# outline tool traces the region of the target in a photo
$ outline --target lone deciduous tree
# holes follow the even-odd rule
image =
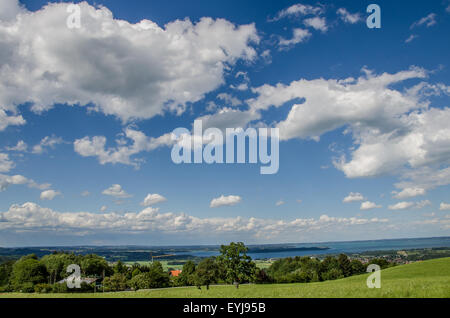
[[[252,260],[246,253],[248,252],[248,248],[241,242],[233,242],[228,245],[222,245],[220,249],[221,254],[218,258],[219,264],[224,269],[225,280],[231,283],[235,283],[238,289],[240,283],[247,282],[251,280],[255,272],[256,268],[256,264]]]

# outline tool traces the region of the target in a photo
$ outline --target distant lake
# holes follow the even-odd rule
[[[369,251],[388,250],[398,250],[420,248],[443,247],[450,247],[450,237],[439,237],[435,238],[424,238],[402,239],[377,240],[361,241],[337,242],[329,242],[293,244],[277,244],[277,246],[282,247],[308,248],[309,247],[328,247],[328,249],[320,250],[307,250],[266,252],[248,253],[253,259],[279,258],[299,256],[317,255],[321,254],[358,253]],[[205,250],[192,248],[192,250],[187,250],[177,254],[186,254],[201,257],[219,256],[219,250]]]

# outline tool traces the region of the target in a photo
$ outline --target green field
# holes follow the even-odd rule
[[[173,262],[173,261],[172,261],[163,260],[159,261],[163,267],[164,271],[166,271],[170,268],[177,270],[181,270],[183,267],[183,265],[172,265],[168,263]],[[274,261],[264,260],[254,260],[255,263],[258,268],[265,269],[269,267],[273,262]],[[137,263],[137,264],[149,266],[151,263],[151,261],[137,261],[133,262],[129,261],[124,262],[124,263],[131,266],[132,265]],[[188,260],[175,260],[178,262],[185,262]]]
[[[164,271],[168,271],[169,268],[176,270],[180,269],[181,270],[183,266],[184,265],[171,265],[167,264],[171,261],[163,260],[161,261],[159,261],[163,267],[163,268]],[[153,262],[149,261],[138,261],[130,262],[126,261],[128,262],[123,262],[127,265],[131,265],[136,264],[148,266]],[[184,259],[183,261],[185,261]]]
[[[346,297],[441,297],[450,298],[450,258],[442,258],[393,267],[381,271],[381,289],[369,289],[366,285],[367,274],[350,277],[338,280],[314,283],[251,285],[243,285],[238,289],[232,286],[211,286],[210,291],[203,288],[199,290],[194,287],[186,287],[155,290],[145,290],[134,292],[101,293],[93,294],[30,294],[10,293],[0,294],[0,297],[126,297],[151,297],[174,298],[217,297],[223,298],[270,297],[331,297],[335,298]]]

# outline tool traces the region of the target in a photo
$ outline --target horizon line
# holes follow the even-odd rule
[[[12,246],[6,247],[1,245],[0,248],[4,249],[19,248],[37,248],[56,247],[60,248],[89,247],[141,247],[152,248],[185,247],[215,247],[223,245],[227,245],[225,243],[221,244],[202,244],[180,245],[139,245],[135,244],[113,245],[48,245],[26,246]],[[243,243],[247,246],[274,245],[302,244],[314,244],[337,243],[364,242],[373,241],[385,241],[400,240],[423,239],[450,239],[450,236],[434,236],[430,237],[406,237],[398,238],[378,239],[356,240],[332,241],[305,242],[272,243],[248,244]],[[236,242],[240,242],[238,239]],[[232,242],[230,241],[228,244]]]

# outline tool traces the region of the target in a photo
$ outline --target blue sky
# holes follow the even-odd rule
[[[450,148],[449,111],[450,1],[375,2],[381,7],[381,29],[369,29],[366,24],[368,1],[315,2],[277,1],[181,1],[91,1],[80,3],[80,28],[68,28],[68,2],[22,1],[6,0],[0,7],[0,246],[106,244],[215,244],[239,239],[249,243],[355,240],[409,237],[450,235]],[[194,120],[201,118],[207,127],[279,127],[281,136],[278,173],[261,176],[258,164],[174,164],[170,157],[172,145],[165,138],[177,127],[191,128]]]

